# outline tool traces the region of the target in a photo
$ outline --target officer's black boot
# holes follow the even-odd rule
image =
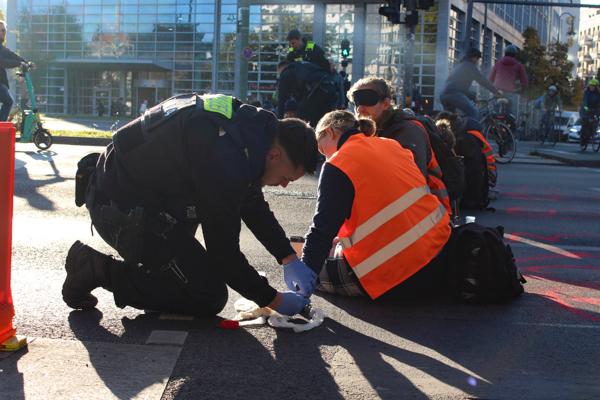
[[[98,287],[102,287],[110,291],[110,273],[109,269],[112,264],[118,262],[110,256],[103,254],[80,242],[76,241],[69,250],[65,263],[65,267],[67,274],[62,290],[63,299],[68,306],[75,309],[90,309],[95,307],[97,303],[97,298],[91,294],[92,290]]]

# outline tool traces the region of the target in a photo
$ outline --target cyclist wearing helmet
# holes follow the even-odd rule
[[[482,55],[478,49],[470,48],[461,63],[456,66],[447,78],[446,85],[441,94],[440,99],[445,109],[448,110],[458,109],[464,112],[468,116],[479,121],[479,112],[474,103],[471,99],[474,95],[470,92],[470,88],[473,81],[477,81],[482,86],[496,95],[500,95],[503,93],[494,87],[490,81],[480,72],[477,66]]]
[[[598,122],[597,118],[594,122],[592,116],[600,116],[600,90],[599,81],[596,79],[591,79],[588,83],[588,85],[584,92],[583,101],[580,110],[580,114],[582,121],[582,126],[581,133],[582,139],[585,133],[587,138],[591,137],[589,133],[594,132],[594,126],[597,130]]]
[[[554,119],[556,111],[562,112],[563,108],[562,101],[556,85],[550,85],[545,93],[542,97],[541,102],[542,114],[542,118],[540,128],[543,130],[548,127],[552,126]]]
[[[588,85],[584,92],[582,106],[581,104],[580,115],[583,117],[585,114],[592,113],[598,114],[600,110],[600,90],[599,81],[596,79],[591,79],[588,83]]]
[[[504,92],[504,96],[508,98],[510,102],[509,107],[509,112],[514,114],[517,110],[518,102],[518,92],[524,90],[528,85],[528,78],[524,66],[515,58],[518,54],[519,50],[515,45],[511,44],[506,47],[505,52],[505,56],[496,62],[488,78],[496,88]],[[520,84],[519,87],[515,84],[518,80]]]

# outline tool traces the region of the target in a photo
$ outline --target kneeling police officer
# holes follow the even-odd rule
[[[286,280],[295,281],[298,275],[307,274],[308,268],[299,260],[264,197],[261,188],[266,185],[286,187],[288,183],[314,171],[317,163],[317,147],[313,129],[300,119],[279,120],[271,112],[242,103],[230,96],[186,94],[172,98],[148,110],[141,116],[116,132],[112,141],[101,155],[88,157],[89,183],[77,180],[78,206],[85,201],[94,227],[101,237],[123,257],[123,261],[101,253],[77,241],[70,247],[65,264],[67,275],[62,291],[64,301],[73,309],[89,309],[96,306],[97,300],[90,292],[99,286],[112,292],[117,306],[196,315],[216,315],[227,303],[227,285],[260,306],[268,306],[283,314],[292,315],[301,311],[309,300],[293,292],[277,292],[248,262],[240,250],[239,239],[242,220],[264,247],[283,265]],[[206,249],[194,236],[201,224]],[[85,157],[79,164],[78,179],[85,175]]]

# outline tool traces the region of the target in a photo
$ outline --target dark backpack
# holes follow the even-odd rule
[[[463,302],[477,304],[502,303],[517,297],[524,292],[523,285],[526,281],[517,268],[512,250],[503,238],[504,228],[500,226],[495,228],[485,227],[476,223],[470,223],[454,228],[448,245],[448,278],[452,293]]]
[[[451,200],[456,200],[461,197],[465,188],[465,171],[461,159],[454,154],[449,146],[443,139],[437,127],[431,118],[424,116],[413,115],[403,112],[396,112],[395,118],[398,120],[408,120],[417,121],[426,130],[429,143],[442,172],[442,179]]]
[[[489,195],[488,173],[486,160],[482,150],[482,146],[480,141],[470,134],[463,133],[456,136],[456,144],[455,149],[457,154],[463,157],[463,160],[466,186],[460,204],[461,208],[470,209],[486,209],[490,202]]]
[[[100,156],[100,153],[90,153],[82,158],[78,163],[75,178],[75,202],[76,206],[80,207],[85,204],[87,191],[95,173],[98,160]]]

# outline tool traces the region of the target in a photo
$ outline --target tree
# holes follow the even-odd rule
[[[571,75],[574,64],[568,60],[568,44],[564,43],[552,43],[547,47],[542,45],[538,32],[533,27],[528,27],[523,33],[524,41],[524,45],[523,49],[520,53],[520,58],[525,66],[530,83],[526,94],[529,99],[535,99],[544,93],[551,84],[557,86],[562,97],[566,104],[572,104],[572,100],[575,89],[574,82]]]
[[[546,79],[547,74],[550,67],[549,63],[546,57],[546,47],[542,44],[537,30],[529,26],[523,33],[524,41],[524,45],[522,50],[519,54],[520,59],[524,65],[529,79],[529,86],[526,92],[528,98],[533,99],[544,93],[548,85]]]

